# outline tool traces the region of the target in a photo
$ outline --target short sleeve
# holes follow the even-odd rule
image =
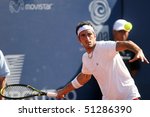
[[[82,71],[80,71],[84,74],[89,74],[90,75],[91,74],[85,66],[86,65],[82,64]]]
[[[85,55],[85,53],[82,57],[82,67],[81,72],[84,74],[89,74],[90,76],[91,73],[85,65],[86,60]]]

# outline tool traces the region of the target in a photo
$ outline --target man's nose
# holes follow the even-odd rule
[[[90,40],[90,39],[88,35],[87,34],[86,38],[89,42]]]

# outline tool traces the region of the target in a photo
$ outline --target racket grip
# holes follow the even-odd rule
[[[47,92],[47,96],[50,97],[56,97],[57,96],[57,92],[55,91],[49,91],[51,92]]]

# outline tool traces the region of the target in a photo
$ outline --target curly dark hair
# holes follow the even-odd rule
[[[83,21],[79,23],[76,27],[76,35],[79,35],[77,33],[80,27],[84,26],[85,25],[89,25],[94,28],[90,22],[88,21]]]

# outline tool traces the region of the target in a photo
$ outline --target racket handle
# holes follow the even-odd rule
[[[57,92],[55,91],[49,91],[51,92],[47,92],[47,96],[50,97],[56,97],[57,96]]]

